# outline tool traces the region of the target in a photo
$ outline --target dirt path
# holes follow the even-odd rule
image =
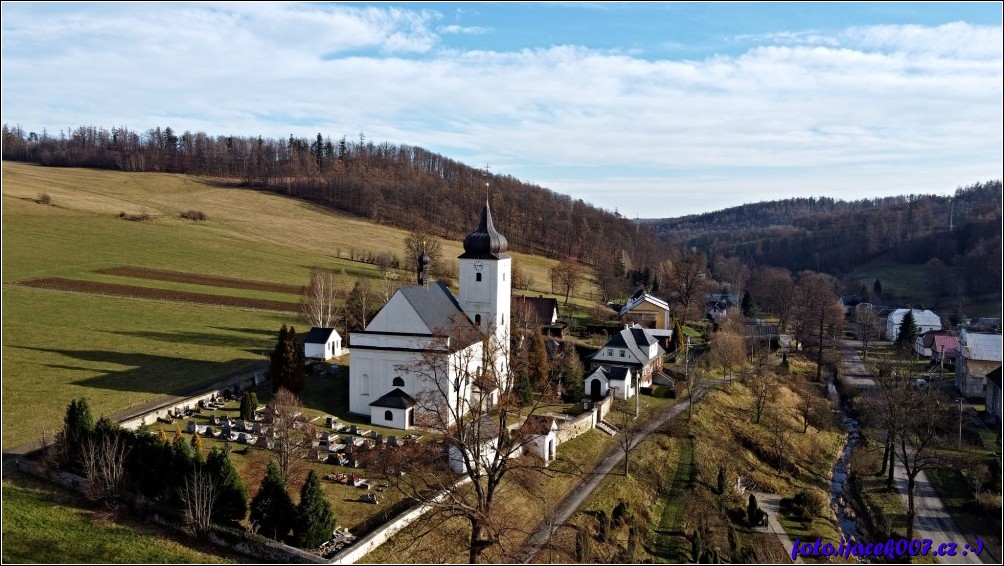
[[[517,554],[518,562],[529,563],[548,543],[553,535],[579,508],[614,468],[623,461],[623,452],[621,446],[615,445],[609,450],[604,458],[589,473],[585,474],[581,483],[558,504],[547,520],[543,521],[527,539],[521,552]],[[690,406],[689,398],[654,415],[633,441],[632,448],[665,423],[678,415]],[[702,389],[695,394],[695,401],[702,397],[706,389]]]

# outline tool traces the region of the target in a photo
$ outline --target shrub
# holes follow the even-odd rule
[[[203,221],[207,219],[206,214],[200,211],[193,210],[189,210],[181,213],[180,216],[181,218],[195,221]]]
[[[791,509],[793,514],[798,518],[804,521],[810,521],[817,516],[821,515],[823,511],[826,507],[826,503],[821,495],[816,492],[811,492],[803,489],[794,496],[791,501]]]
[[[52,205],[52,200],[50,195],[46,193],[40,193],[35,200],[36,203],[46,205]]]

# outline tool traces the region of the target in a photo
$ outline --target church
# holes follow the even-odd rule
[[[495,403],[508,378],[510,341],[511,261],[506,238],[495,229],[487,200],[478,227],[463,240],[464,253],[459,256],[459,291],[456,297],[443,282],[430,282],[428,275],[429,258],[423,254],[417,260],[417,284],[400,288],[362,331],[350,334],[351,351],[349,395],[350,413],[369,416],[372,425],[402,429],[418,426],[439,428],[450,426],[476,403]]]

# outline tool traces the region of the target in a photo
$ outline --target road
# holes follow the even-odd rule
[[[585,474],[582,482],[557,505],[547,520],[543,521],[524,543],[524,549],[519,554],[518,562],[529,563],[544,548],[554,534],[579,508],[614,468],[623,462],[623,447],[616,445],[609,450],[604,458],[589,473]],[[655,414],[630,444],[632,449],[639,443],[665,423],[678,415],[690,406],[690,400],[686,399]],[[708,389],[702,386],[695,394],[695,401],[699,400]]]
[[[937,558],[938,562],[944,564],[967,564],[996,563],[985,549],[979,557],[970,553],[962,557],[963,545],[967,544],[974,545],[972,537],[965,537],[946,509],[926,475],[922,472],[916,477],[915,496],[915,538],[930,539],[936,549],[941,543],[949,542],[958,544],[958,555],[953,557],[945,556]],[[875,386],[858,353],[860,342],[846,340],[841,342],[840,349],[843,361],[843,378],[846,383],[865,391]],[[907,480],[903,466],[897,461],[894,474],[895,486],[903,500],[904,508],[908,506]]]

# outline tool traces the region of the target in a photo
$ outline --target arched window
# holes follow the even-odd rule
[[[369,395],[370,390],[369,381],[369,374],[363,374],[360,381],[360,395]]]
[[[480,314],[476,314],[475,317],[475,325],[480,327],[482,319]]]
[[[392,385],[396,387],[403,387],[405,384],[403,378],[399,377],[395,377],[393,380]]]
[[[392,421],[393,419],[393,412],[390,410],[386,410],[384,416],[386,421]]]

